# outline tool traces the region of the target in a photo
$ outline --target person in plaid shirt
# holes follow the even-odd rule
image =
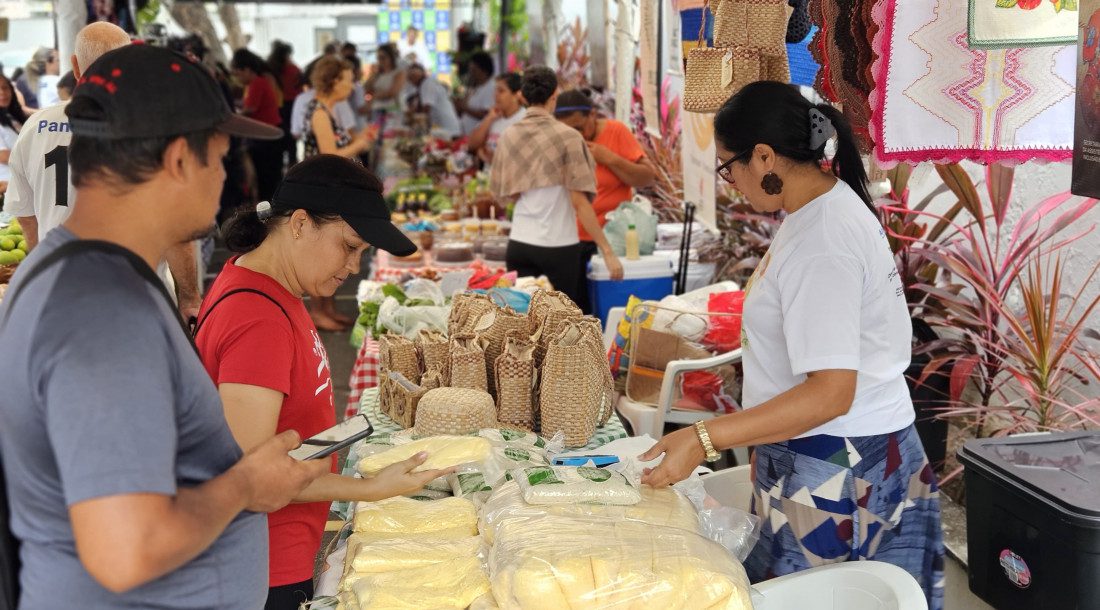
[[[597,190],[594,161],[582,136],[575,130],[557,121],[552,114],[558,98],[558,82],[555,72],[542,66],[529,69],[524,75],[521,91],[529,106],[526,117],[501,134],[490,176],[490,186],[495,198],[516,201],[506,259],[508,270],[527,276],[545,275],[556,288],[577,302],[582,279],[580,271],[581,246],[577,229],[578,222],[593,239],[613,279],[622,279],[624,269],[610,247],[591,205]]]

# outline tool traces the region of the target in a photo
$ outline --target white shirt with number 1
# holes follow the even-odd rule
[[[16,217],[36,216],[39,224],[38,238],[42,239],[49,231],[63,223],[69,216],[75,196],[68,170],[67,150],[72,136],[65,111],[66,103],[43,109],[35,113],[26,121],[12,150],[9,162],[11,173],[9,187],[5,198],[4,211]]]

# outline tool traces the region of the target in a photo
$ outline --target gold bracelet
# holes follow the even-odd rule
[[[699,440],[705,452],[705,460],[708,462],[715,462],[721,457],[713,445],[708,432],[703,421],[699,421],[695,423],[695,429]]]

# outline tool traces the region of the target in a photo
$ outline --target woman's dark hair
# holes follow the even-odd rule
[[[247,49],[242,48],[234,52],[230,64],[231,69],[249,69],[257,75],[274,74],[270,66],[261,57]]]
[[[67,90],[71,93],[75,89],[76,83],[75,74],[70,70],[63,75],[58,81],[57,86],[59,89],[63,88]]]
[[[818,164],[825,158],[825,144],[814,149],[810,149],[810,110],[815,108],[833,123],[837,137],[837,151],[831,162],[832,172],[851,187],[877,217],[867,186],[868,179],[850,123],[837,109],[827,104],[814,104],[805,98],[796,86],[773,81],[759,81],[747,85],[723,104],[714,118],[715,136],[724,148],[733,153],[738,162],[747,163],[756,144],[765,144],[773,148],[777,154],[799,164]]]
[[[519,93],[522,87],[522,78],[518,73],[512,72],[507,72],[496,77],[496,80],[503,82],[512,93]]]
[[[544,105],[553,95],[558,87],[558,80],[555,72],[546,66],[534,66],[525,71],[522,79],[521,92],[529,105]]]
[[[393,69],[397,69],[399,66],[399,52],[395,44],[391,43],[386,43],[380,46],[377,49],[378,54],[386,56],[389,60]]]
[[[267,62],[269,66],[276,74],[281,75],[290,61],[291,56],[293,53],[293,49],[291,45],[280,40],[276,40],[272,42],[271,52],[268,57]]]
[[[307,186],[346,188],[379,193],[383,193],[383,184],[375,174],[361,165],[346,158],[331,154],[321,154],[309,158],[288,169],[283,181]],[[294,209],[275,210],[269,219],[261,222],[253,205],[246,205],[239,208],[222,226],[221,233],[228,249],[236,253],[247,253],[258,247],[266,238],[278,219],[287,218],[293,214]],[[306,212],[317,225],[342,219],[337,213]]]
[[[346,60],[332,55],[326,55],[318,60],[313,66],[309,76],[311,85],[316,91],[318,95],[327,95],[333,91],[335,85],[344,71],[352,71],[354,68],[352,64]]]
[[[568,118],[578,113],[589,114],[595,109],[593,102],[587,91],[579,89],[573,89],[564,92],[559,95],[554,113],[557,118]]]
[[[27,116],[18,100],[14,83],[0,72],[0,86],[6,86],[10,92],[10,100],[8,106],[0,109],[0,125],[4,125],[16,131],[20,129],[14,124],[17,123],[20,127],[27,122]]]
[[[177,138],[184,138],[190,150],[203,165],[221,161],[208,158],[209,143],[217,131],[212,129],[160,137],[105,139],[74,134],[67,150],[71,183],[78,188],[86,185],[90,178],[96,178],[123,187],[143,184],[153,177],[161,168],[165,151]],[[68,118],[101,121],[105,120],[105,113],[101,105],[88,96],[74,97],[68,104],[65,111]]]

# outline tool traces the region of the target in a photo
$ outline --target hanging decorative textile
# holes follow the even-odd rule
[[[957,0],[884,0],[875,4],[874,19],[881,29],[875,40],[878,57],[874,65],[875,87],[870,99],[876,160],[887,169],[901,162],[915,164],[926,161],[945,163],[961,161],[1020,163],[1033,159],[1043,161],[1065,161],[1071,157],[1075,71],[1075,46],[978,51],[967,46],[967,5]]]
[[[868,99],[874,86],[873,76],[869,69],[876,57],[873,51],[873,39],[878,30],[871,13],[876,3],[871,0],[811,0],[810,15],[819,28],[809,47],[815,61],[821,65],[814,86],[823,97],[839,104],[851,124],[861,152],[869,153],[872,148],[869,126],[871,115]]]
[[[814,35],[818,30],[817,26],[812,26],[805,40],[794,43],[787,43],[787,47],[792,84],[811,87],[814,85],[818,73],[821,67],[814,58],[808,46]]]
[[[983,49],[1019,48],[1042,46],[1058,46],[1077,43],[1078,0],[968,0],[969,7],[968,28],[968,40],[971,47]]]

